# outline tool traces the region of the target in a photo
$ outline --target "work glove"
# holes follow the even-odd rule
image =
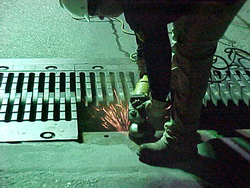
[[[166,102],[162,102],[154,99],[150,99],[152,100],[148,100],[143,103],[136,108],[137,110],[141,110],[144,109],[148,117],[157,118],[162,117],[166,115],[166,107],[167,103]]]
[[[147,120],[150,124],[156,128],[157,127],[162,128],[164,124],[166,121],[167,109],[166,111],[167,107],[168,109],[167,102],[164,102],[153,99],[149,100],[148,100],[140,105],[135,109],[139,110],[143,110],[144,109],[146,114],[148,118]]]

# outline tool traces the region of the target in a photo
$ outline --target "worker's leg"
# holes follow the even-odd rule
[[[187,16],[185,16],[185,22],[175,23],[176,29],[180,33],[177,37],[177,42],[175,46],[176,55],[173,59],[177,62],[178,70],[177,85],[175,95],[172,118],[178,126],[171,127],[174,131],[175,127],[182,132],[193,134],[198,129],[198,125],[202,100],[206,91],[214,54],[216,50],[218,40],[222,37],[231,22],[246,0],[241,0],[234,4],[230,5],[222,3],[217,3],[205,2],[197,4],[193,7],[193,11],[189,12]],[[179,24],[180,28],[177,28]]]
[[[166,130],[161,140],[155,143],[145,144],[141,146],[141,154],[149,155],[160,154],[162,151],[168,153],[170,149],[183,153],[190,150],[195,151],[196,147],[196,139],[201,106],[202,102],[207,86],[214,54],[216,50],[218,40],[220,39],[237,13],[244,4],[245,0],[241,0],[236,3],[230,5],[226,5],[222,3],[209,2],[195,3],[191,12],[188,13],[185,17],[185,22],[180,24],[180,28],[175,28],[180,31],[175,48],[176,55],[175,58],[178,68],[177,80],[177,84],[175,87],[175,95],[171,121],[166,123],[165,126]],[[178,22],[174,25],[178,27]]]

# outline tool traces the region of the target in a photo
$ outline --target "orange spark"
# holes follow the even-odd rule
[[[120,132],[128,131],[130,123],[128,117],[128,104],[126,104],[124,105],[122,101],[119,98],[115,90],[114,93],[117,103],[113,104],[108,105],[110,106],[97,107],[93,107],[95,108],[97,112],[103,112],[104,115],[101,118],[103,127],[109,130],[113,130],[114,129]]]

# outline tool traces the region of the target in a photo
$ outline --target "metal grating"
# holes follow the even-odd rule
[[[250,71],[246,70],[238,70],[224,71],[220,71],[216,70],[211,72],[211,78],[213,81],[209,84],[206,95],[203,101],[204,105],[207,106],[207,102],[212,102],[214,106],[223,105],[227,106],[234,105],[236,106],[243,105],[249,106],[250,94]],[[223,81],[219,81],[222,80],[223,78]]]
[[[112,103],[117,103],[118,98],[124,102],[128,102],[130,98],[130,94],[133,90],[138,79],[136,79],[138,75],[134,72],[120,72],[116,71],[109,72],[98,71],[94,72],[77,72],[76,83],[76,94],[77,102],[83,102],[86,106],[91,105],[97,106],[100,105],[106,106]]]
[[[59,62],[52,63],[48,66],[40,64],[30,64],[26,62],[23,71],[20,70],[23,65],[1,66],[0,79],[0,129],[1,133],[0,138],[0,142],[25,141],[62,140],[75,140],[82,142],[81,131],[88,130],[87,126],[95,126],[95,121],[91,121],[92,123],[86,124],[86,118],[81,118],[88,116],[87,119],[91,116],[88,112],[91,107],[101,105],[106,106],[112,103],[117,103],[118,98],[124,102],[128,102],[130,95],[134,88],[137,81],[138,75],[137,70],[125,61],[122,65],[111,65],[101,66],[93,64],[87,65],[84,63],[79,64],[75,62],[67,63],[70,65],[64,65]],[[114,70],[120,68],[127,71],[120,71]]]
[[[138,80],[139,76],[137,71],[109,71],[101,70],[99,71],[86,71],[76,72],[78,76],[76,78],[76,87],[77,109],[78,118],[79,132],[87,132],[108,131],[102,126],[102,122],[103,114],[97,112],[96,107],[100,108],[109,106],[111,104],[117,104],[121,102],[124,104],[128,104],[130,97],[131,92],[133,91]]]
[[[106,106],[112,103],[117,103],[118,98],[124,102],[128,102],[131,90],[132,92],[136,82],[134,72],[126,72],[82,71],[80,72],[44,72],[40,73],[36,72],[31,73],[27,72],[21,73],[14,72],[6,73],[0,73],[0,94],[1,92],[0,104],[1,108],[0,113],[0,124],[5,123],[5,126],[1,126],[2,132],[6,132],[5,136],[1,136],[1,141],[12,141],[18,137],[18,140],[39,140],[48,139],[52,140],[65,139],[78,139],[76,123],[77,119],[77,103],[80,112],[84,111],[84,107],[101,105]],[[74,134],[71,136],[62,135],[62,132],[69,133],[70,128],[75,122],[75,127],[70,132]],[[17,135],[12,133],[18,128],[18,121],[22,131],[17,131]],[[27,131],[37,135],[32,137]],[[58,131],[60,134],[60,138],[58,138]],[[37,126],[39,131],[35,131]],[[41,125],[44,130],[41,130]]]
[[[70,72],[22,72],[4,72],[6,73],[0,73],[0,115],[1,131],[2,133],[0,141],[12,141],[35,140],[44,140],[77,139],[77,127],[76,104],[76,97],[71,82],[71,78],[74,73]]]
[[[202,114],[200,120],[200,128],[203,129],[236,129],[249,128],[250,116],[250,107],[249,109],[250,101],[250,73],[249,69],[234,69],[229,71],[221,70],[213,70],[211,73],[211,80],[213,80],[209,85],[205,96],[203,100]]]
[[[23,60],[25,61],[5,60],[5,65],[11,62],[10,66],[1,66],[0,71],[0,142],[24,141],[65,140],[74,140],[82,142],[82,132],[97,131],[107,131],[101,125],[100,118],[92,118],[92,107],[101,106],[107,106],[112,103],[117,103],[117,97],[125,103],[129,100],[131,91],[132,92],[139,77],[137,70],[137,66],[126,60],[102,60],[102,62],[96,60],[80,61],[66,60],[47,61],[49,60]],[[250,91],[250,78],[249,69],[227,70],[213,70],[211,73],[211,78],[214,82],[210,83],[203,101],[201,121],[201,129],[227,128],[248,128],[250,120],[250,111],[249,107]]]
[[[71,82],[74,73],[70,72],[54,73],[56,72],[48,73],[14,73],[0,73],[0,97],[1,95],[0,103],[1,107],[0,116],[0,122],[11,122],[15,121],[19,122],[28,121],[47,121],[52,120],[56,121],[63,120],[67,121],[76,120],[76,103],[74,89]]]

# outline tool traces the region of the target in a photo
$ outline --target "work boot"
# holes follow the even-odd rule
[[[169,129],[168,130],[168,126],[173,125],[173,120],[171,120],[165,124],[166,129],[161,139],[154,143],[150,143],[142,144],[139,149],[138,154],[143,162],[155,162],[175,161],[184,160],[198,156],[198,152],[197,145],[200,141],[200,137],[198,133],[189,134],[179,133],[175,133]]]

